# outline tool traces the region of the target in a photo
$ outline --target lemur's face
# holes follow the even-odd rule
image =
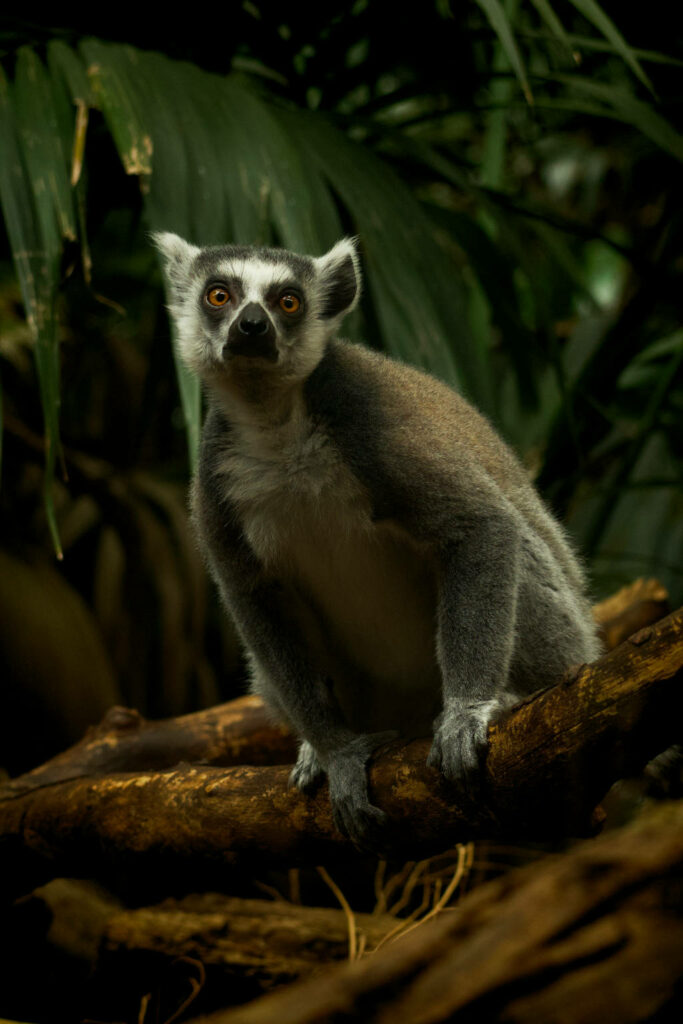
[[[318,258],[297,255],[286,250],[226,245],[199,249],[170,233],[156,234],[155,241],[165,257],[170,294],[169,307],[177,325],[180,353],[185,362],[209,381],[216,381],[238,369],[248,369],[268,373],[276,372],[295,379],[307,376],[322,356],[327,339],[358,299],[360,283],[356,247],[351,239],[343,239],[325,256]]]

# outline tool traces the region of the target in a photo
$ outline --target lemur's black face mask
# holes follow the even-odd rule
[[[222,352],[224,360],[236,356],[243,356],[262,359],[272,362],[277,362],[279,355],[276,342],[276,333],[271,320],[261,305],[253,302],[247,305],[230,327],[227,339]]]

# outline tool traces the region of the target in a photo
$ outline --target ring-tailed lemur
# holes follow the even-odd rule
[[[313,258],[278,249],[226,245],[200,249],[164,232],[154,238],[163,255],[182,359],[203,378],[210,401],[193,495],[194,518],[208,563],[247,649],[253,688],[302,740],[291,783],[306,790],[325,772],[336,825],[358,845],[381,845],[385,815],[368,800],[366,763],[373,750],[390,736],[435,733],[428,762],[470,793],[476,785],[489,722],[515,699],[555,681],[570,664],[592,660],[600,652],[581,569],[561,529],[538,497],[519,462],[481,415],[448,387],[422,372],[335,337],[341,321],[358,301],[361,282],[355,241],[343,238],[323,257]]]

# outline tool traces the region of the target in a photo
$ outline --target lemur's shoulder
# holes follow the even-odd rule
[[[305,384],[307,402],[313,414],[324,419],[349,452],[357,445],[363,444],[379,455],[384,452],[384,462],[392,458],[410,462],[428,472],[441,468],[444,474],[457,473],[459,468],[488,476],[504,490],[531,489],[528,475],[515,454],[500,437],[486,418],[460,394],[430,374],[359,344],[336,339],[330,343],[323,357]]]

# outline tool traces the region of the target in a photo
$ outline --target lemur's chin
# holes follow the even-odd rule
[[[260,362],[277,363],[279,359],[279,352],[274,338],[268,335],[262,337],[246,336],[229,340],[222,349],[222,359],[224,364],[228,364],[234,360]]]

